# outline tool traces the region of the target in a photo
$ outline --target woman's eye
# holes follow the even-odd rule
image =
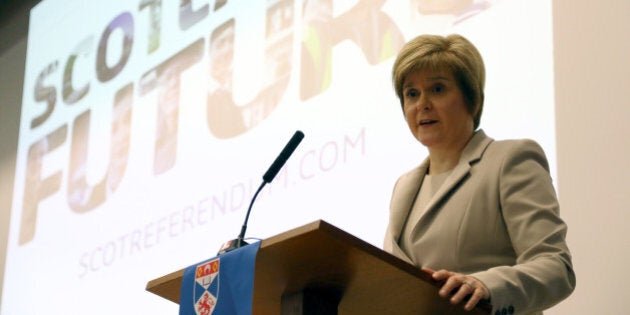
[[[436,93],[440,93],[444,91],[444,86],[442,85],[437,85],[433,87],[433,92]]]
[[[406,93],[406,97],[409,98],[415,98],[419,96],[419,93],[415,90],[408,90]]]

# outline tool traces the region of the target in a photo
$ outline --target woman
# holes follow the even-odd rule
[[[544,152],[536,142],[529,140],[495,141],[478,128],[483,107],[485,74],[482,58],[476,48],[466,39],[458,35],[442,36],[422,35],[405,44],[393,65],[393,82],[410,130],[417,140],[428,149],[429,155],[420,166],[401,176],[394,187],[390,208],[390,220],[384,242],[384,249],[432,274],[434,280],[445,281],[438,294],[454,304],[462,303],[470,311],[480,300],[489,300],[493,307],[492,314],[537,314],[562,300],[573,291],[575,283],[570,254],[565,241],[567,227],[559,216],[559,208]]]

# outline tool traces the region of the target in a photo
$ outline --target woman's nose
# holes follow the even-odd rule
[[[423,94],[418,99],[418,101],[416,105],[418,111],[426,111],[431,109],[431,103],[429,99]]]

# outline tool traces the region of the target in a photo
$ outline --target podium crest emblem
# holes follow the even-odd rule
[[[198,315],[210,315],[214,310],[218,301],[219,285],[219,277],[220,259],[218,258],[197,266],[195,276],[195,283],[193,291],[193,295],[195,298],[195,313]]]

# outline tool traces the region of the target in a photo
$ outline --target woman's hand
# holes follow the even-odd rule
[[[444,298],[448,298],[452,304],[458,304],[463,301],[465,297],[470,295],[470,297],[464,306],[465,311],[471,311],[481,299],[489,299],[490,295],[488,290],[484,284],[476,278],[462,274],[446,270],[433,271],[433,270],[427,268],[423,268],[424,271],[431,274],[432,278],[438,281],[445,281],[445,282],[440,289],[439,295]]]

